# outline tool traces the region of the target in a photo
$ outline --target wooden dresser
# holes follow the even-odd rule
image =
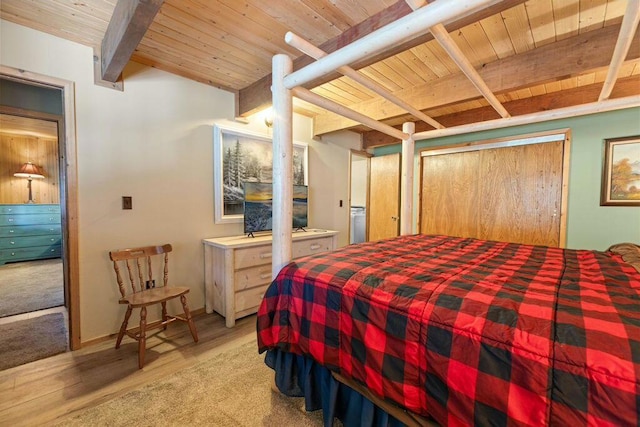
[[[223,237],[203,240],[205,253],[205,304],[207,313],[217,312],[225,317],[227,327],[233,327],[237,319],[257,312],[260,303],[271,279],[272,235],[264,235],[252,238],[244,236]],[[292,254],[294,258],[336,249],[338,232],[330,230],[311,230],[293,233]]]
[[[61,223],[60,206],[56,204],[0,204],[0,265],[10,262],[62,257],[61,245],[62,236],[61,229]]]

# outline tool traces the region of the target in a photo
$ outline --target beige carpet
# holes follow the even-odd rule
[[[0,317],[30,312],[64,305],[64,292],[62,259],[56,259],[32,261],[7,264],[0,266]]]
[[[87,409],[75,416],[61,420],[58,426],[196,426],[237,427],[263,426],[286,427],[322,426],[322,411],[305,412],[303,398],[290,398],[270,390],[274,372],[264,364],[264,355],[258,355],[255,342],[250,342],[222,353],[205,362],[178,372],[164,379],[135,390],[96,407]]]
[[[6,369],[55,355],[67,351],[67,333],[63,313],[53,313],[0,325],[0,370]]]

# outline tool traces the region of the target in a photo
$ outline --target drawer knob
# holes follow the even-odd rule
[[[8,208],[8,212],[12,212],[13,209],[12,208]]]
[[[9,233],[14,233],[14,230],[9,230]]]
[[[13,218],[9,218],[8,221],[8,222],[12,222],[15,220]]]
[[[320,248],[322,246],[319,244],[312,244],[310,247],[311,250],[316,250]]]
[[[56,219],[52,218],[49,218],[50,221],[54,221]]]
[[[15,245],[15,242],[14,241],[10,241],[11,246],[12,245]]]
[[[273,257],[272,256],[272,253],[268,252],[270,253],[261,253],[259,257],[262,259],[269,258]]]
[[[15,252],[13,252],[12,251],[11,256],[15,256]]]
[[[51,238],[50,241],[53,241],[51,242],[55,241],[55,238]]]
[[[264,273],[260,275],[260,279],[266,279],[271,277],[271,274],[267,273]]]

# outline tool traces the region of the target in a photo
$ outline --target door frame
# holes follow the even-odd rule
[[[66,259],[65,272],[67,283],[68,300],[67,305],[69,321],[69,345],[71,350],[78,350],[81,346],[79,283],[79,248],[78,225],[77,150],[75,119],[75,86],[74,82],[6,66],[0,64],[0,76],[26,84],[56,88],[62,90],[63,106],[63,118],[58,120],[60,171],[61,183],[60,187],[61,207],[61,214],[63,226],[63,243],[64,259]],[[37,118],[42,118],[47,113],[36,113]],[[34,114],[23,110],[19,110],[26,114]]]

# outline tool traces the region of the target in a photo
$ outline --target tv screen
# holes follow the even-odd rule
[[[273,188],[273,183],[243,182],[244,196],[244,233],[249,234],[262,231],[272,231],[272,210]],[[302,185],[293,185],[293,221],[292,225],[294,229],[304,228],[308,226],[308,186]]]

